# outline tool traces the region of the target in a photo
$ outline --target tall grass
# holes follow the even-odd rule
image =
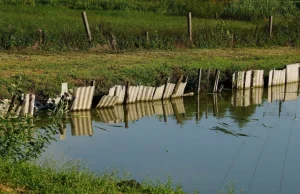
[[[141,11],[152,12],[161,14],[176,15],[182,16],[187,14],[187,12],[193,12],[194,15],[198,17],[214,18],[221,16],[246,20],[260,19],[272,14],[280,15],[293,14],[296,7],[293,2],[289,1],[271,0],[241,0],[237,1],[231,0],[179,0],[1,0],[1,3],[15,5],[38,5],[63,6],[75,9],[104,10],[133,11]]]
[[[33,48],[51,51],[84,50],[90,49],[91,46],[87,40],[79,11],[63,7],[16,5],[0,5],[0,27],[0,50]],[[87,12],[92,34],[92,47],[97,48],[110,48],[113,36],[117,44],[117,49],[150,48],[158,48],[169,49],[187,47],[188,43],[187,26],[186,17],[180,16],[168,16],[149,12],[127,11],[106,11],[92,10]],[[277,18],[275,19],[273,36],[270,40],[268,33],[268,21],[264,20],[248,22],[218,19],[209,19],[193,18],[193,28],[194,46],[198,48],[215,48],[261,46],[299,46],[299,17],[294,17],[289,19],[284,20]],[[149,31],[149,39],[146,38],[145,31]],[[42,35],[38,34],[40,30],[44,31]],[[40,40],[41,36],[43,39],[42,43]]]

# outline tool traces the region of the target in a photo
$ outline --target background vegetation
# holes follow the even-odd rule
[[[116,42],[116,49],[155,48],[169,49],[190,47],[188,39],[186,15],[190,10],[193,15],[193,47],[204,48],[249,47],[282,46],[300,46],[300,16],[296,4],[291,1],[267,0],[241,0],[237,1],[205,0],[127,0],[28,0],[0,0],[0,50],[17,49],[35,49],[51,51],[86,50],[92,48],[96,50],[108,50]],[[80,12],[86,9],[92,34],[92,43],[90,44],[86,38]],[[268,27],[268,15],[274,15],[273,37],[269,38]],[[145,31],[149,32],[149,38],[145,35]]]

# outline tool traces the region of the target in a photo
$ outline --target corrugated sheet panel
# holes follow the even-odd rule
[[[264,87],[264,81],[263,77],[264,73],[264,70],[254,70],[253,73],[253,87]]]
[[[273,82],[273,78],[274,72],[276,70],[272,69],[274,70],[270,70],[269,73],[268,86],[268,87],[272,86]]]
[[[119,97],[118,98],[117,104],[123,104],[125,96],[125,92],[126,92],[125,86],[116,85],[118,86],[116,86],[115,96]]]
[[[171,83],[168,83],[166,87],[165,94],[164,92],[163,99],[169,99],[171,96],[175,87],[175,84]]]
[[[136,102],[138,93],[139,91],[139,86],[129,86],[128,91],[129,96],[128,97],[126,103],[132,103]]]
[[[239,71],[241,72],[237,72],[237,79],[236,77],[237,83],[237,89],[239,90],[242,89],[240,90],[244,89],[244,82],[245,72],[243,71]]]
[[[250,71],[246,71],[245,74],[245,82],[244,89],[249,89],[251,87],[252,77],[252,70],[248,70]]]
[[[232,76],[232,89],[236,89],[237,87],[237,72],[234,72]]]
[[[94,94],[95,86],[89,86],[87,87],[83,87],[75,88],[73,95],[74,97],[74,101],[71,109],[72,111],[87,110],[91,109],[92,102]]]
[[[109,93],[108,96],[115,96],[116,87],[115,86],[109,89]]]
[[[90,111],[83,111],[81,112],[72,113],[71,116],[71,120],[72,136],[92,136],[93,134],[92,120]]]
[[[155,92],[154,93],[153,100],[161,100],[163,95],[163,91],[165,86],[163,85],[161,86],[156,88]]]
[[[110,96],[104,95],[106,96],[103,96],[97,106],[97,108],[106,108],[115,106],[117,103],[118,97],[114,96]]]
[[[284,85],[285,83],[286,69],[282,69],[284,70],[274,70],[272,85],[273,86],[280,85]]]
[[[286,65],[286,77],[287,75],[286,81],[287,83],[291,83],[298,82],[299,80],[299,63],[294,64]]]

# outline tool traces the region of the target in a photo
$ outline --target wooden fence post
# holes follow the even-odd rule
[[[168,84],[170,80],[170,78],[167,78],[165,82],[165,86],[163,92],[162,99],[164,99],[167,87]]]
[[[88,38],[90,43],[91,43],[92,39],[90,30],[88,21],[87,16],[85,11],[81,12],[84,25],[87,37]]]
[[[270,39],[272,37],[273,23],[273,16],[270,16],[269,19],[269,33]]]
[[[200,91],[200,88],[201,90],[200,86],[202,74],[202,69],[199,68],[198,71],[198,77],[197,81],[198,79],[197,86],[197,92],[199,95]]]
[[[192,15],[190,11],[188,14],[188,33],[190,46],[191,46],[193,42],[192,35]]]
[[[129,97],[129,89],[130,85],[128,80],[125,87],[125,97],[124,102],[126,105]]]

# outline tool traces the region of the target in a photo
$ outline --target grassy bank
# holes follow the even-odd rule
[[[0,50],[21,49],[32,49],[48,51],[67,51],[96,49],[97,50],[110,50],[112,44],[116,43],[116,49],[118,50],[142,48],[169,49],[190,47],[188,39],[186,17],[181,14],[169,14],[144,10],[124,9],[118,10],[117,8],[99,9],[88,10],[87,13],[92,35],[92,43],[90,45],[86,38],[80,12],[85,9],[79,7],[76,9],[70,5],[58,4],[57,5],[36,3],[34,6],[29,3],[21,3],[14,5],[0,3],[0,39]],[[253,47],[278,46],[300,46],[299,21],[298,11],[289,11],[287,15],[279,15],[274,17],[273,36],[269,38],[267,17],[263,15],[257,19],[249,21],[245,20],[228,20],[221,17],[210,18],[204,17],[193,17],[193,47],[202,48]],[[247,8],[252,8],[248,14],[255,15],[255,5],[249,5],[239,8],[241,13]],[[194,7],[202,7],[196,1]],[[149,38],[146,37],[145,31],[148,31]],[[43,34],[38,34],[41,29]],[[234,11],[235,8],[228,9]],[[90,2],[99,2],[97,1],[87,1]],[[238,12],[232,15],[238,15]]]
[[[58,53],[28,52],[24,53],[18,52],[4,52],[0,53],[1,66],[0,67],[0,84],[2,97],[9,96],[9,86],[15,82],[17,76],[23,76],[19,86],[26,91],[35,93],[36,95],[49,97],[59,91],[61,82],[68,82],[71,87],[83,85],[86,80],[96,80],[97,85],[96,90],[96,94],[106,93],[110,87],[116,84],[123,84],[128,80],[134,85],[139,83],[154,86],[158,84],[162,84],[167,76],[171,76],[175,78],[181,74],[189,75],[189,89],[193,89],[197,74],[196,69],[201,68],[205,69],[212,68],[217,68],[221,70],[222,81],[230,79],[233,72],[238,70],[261,69],[265,69],[265,75],[268,75],[268,70],[275,68],[282,68],[287,64],[295,63],[300,61],[299,56],[300,49],[296,48],[280,47],[279,48],[259,49],[254,48],[232,49],[202,49],[180,50],[166,51],[144,50],[120,52],[74,52]]]
[[[156,181],[146,181],[142,183],[138,183],[134,181],[130,181],[125,178],[117,178],[115,172],[97,174],[93,173],[86,169],[79,167],[78,163],[72,162],[67,163],[58,169],[53,162],[44,164],[40,166],[29,162],[10,163],[1,159],[0,162],[0,168],[1,172],[0,177],[0,192],[9,193],[88,193],[118,194],[123,193],[141,193],[158,194],[185,193],[180,187],[173,187],[171,181],[164,183],[160,183]]]

